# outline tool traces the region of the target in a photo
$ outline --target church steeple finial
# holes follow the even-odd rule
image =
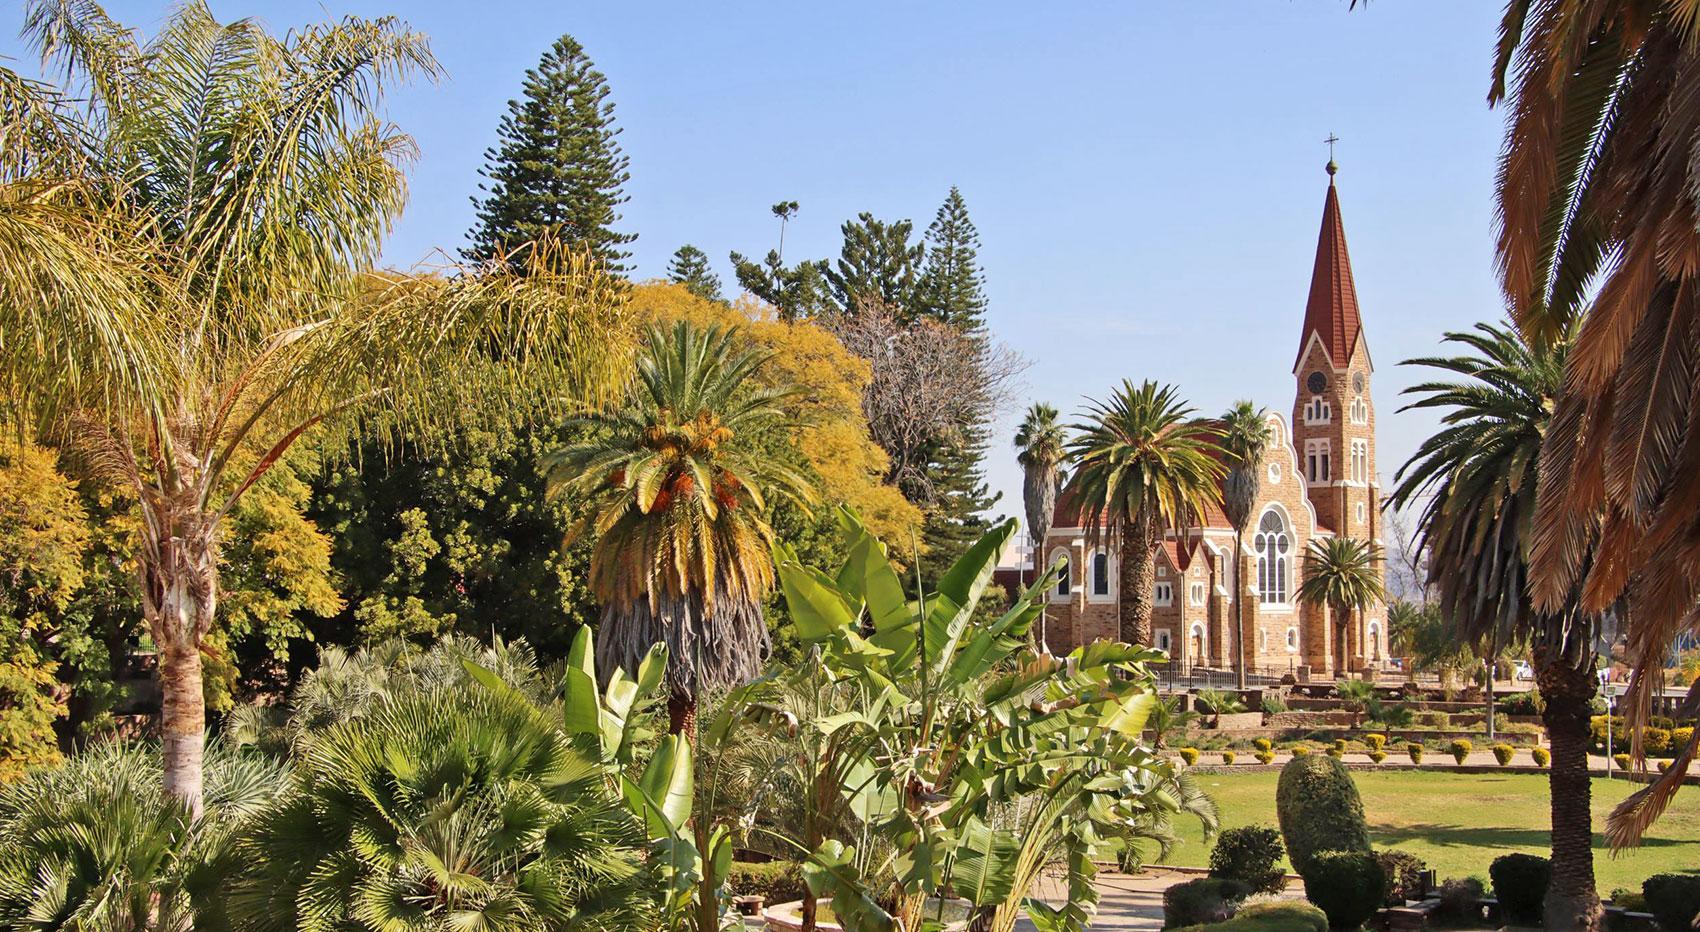
[[[1331,133],[1323,140],[1329,147],[1329,160],[1325,166],[1325,170],[1330,178],[1330,185],[1333,186],[1333,179],[1338,170],[1338,165],[1334,157],[1334,145],[1339,141],[1339,137]]]

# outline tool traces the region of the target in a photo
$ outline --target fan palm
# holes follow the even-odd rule
[[[1405,390],[1420,397],[1406,407],[1441,410],[1443,426],[1398,470],[1391,505],[1422,504],[1418,522],[1419,539],[1430,555],[1429,582],[1438,587],[1440,613],[1452,623],[1447,633],[1455,644],[1508,644],[1527,639],[1531,644],[1538,686],[1547,703],[1543,716],[1551,745],[1552,882],[1545,907],[1547,928],[1597,928],[1602,916],[1593,878],[1587,754],[1590,706],[1595,690],[1592,626],[1573,601],[1557,613],[1531,603],[1528,584],[1531,527],[1540,482],[1547,476],[1541,462],[1565,363],[1565,340],[1534,345],[1513,330],[1482,324],[1469,333],[1447,333],[1445,340],[1469,348],[1471,355],[1411,360],[1461,379],[1422,383]]]
[[[1500,231],[1497,251],[1503,286],[1522,331],[1535,342],[1557,341],[1580,320],[1546,437],[1530,547],[1530,584],[1539,610],[1565,612],[1579,587],[1582,611],[1600,612],[1628,597],[1625,631],[1633,674],[1625,705],[1632,722],[1645,722],[1669,647],[1681,632],[1695,630],[1700,589],[1700,436],[1692,387],[1700,373],[1700,210],[1694,198],[1700,167],[1689,155],[1700,145],[1700,5],[1690,0],[1516,3],[1506,5],[1491,101],[1509,98],[1511,107],[1498,188]],[[1655,786],[1615,812],[1608,830],[1614,847],[1634,842],[1670,801],[1700,745],[1696,738]]]
[[[1369,541],[1337,536],[1312,540],[1306,549],[1303,578],[1296,592],[1300,601],[1328,608],[1332,625],[1332,649],[1330,653],[1335,669],[1342,672],[1348,669],[1351,660],[1348,641],[1352,617],[1385,598],[1381,549]]]
[[[1068,446],[1074,467],[1067,487],[1080,506],[1088,540],[1096,541],[1111,533],[1119,546],[1120,630],[1122,640],[1146,646],[1150,641],[1155,547],[1166,531],[1183,531],[1199,522],[1206,504],[1217,499],[1224,467],[1212,454],[1212,445],[1219,435],[1214,428],[1191,418],[1192,411],[1173,388],[1148,381],[1137,387],[1125,379],[1108,401],[1090,403],[1085,423],[1072,425],[1077,434]]]
[[[1059,467],[1065,456],[1066,429],[1058,422],[1059,412],[1055,407],[1044,403],[1036,403],[1030,406],[1014,437],[1018,463],[1023,469],[1023,499],[1029,538],[1035,550],[1034,567],[1038,567],[1040,550],[1050,529],[1056,503],[1056,495],[1060,482]],[[1039,641],[1045,643],[1044,618],[1041,612]]]
[[[1222,487],[1222,505],[1224,513],[1236,531],[1233,547],[1234,584],[1230,587],[1235,603],[1234,647],[1237,688],[1244,690],[1248,685],[1245,652],[1244,587],[1239,585],[1242,562],[1241,550],[1242,542],[1256,504],[1259,487],[1259,472],[1270,438],[1266,414],[1246,399],[1235,403],[1221,418],[1222,437],[1220,443],[1226,456],[1228,468]]]
[[[272,37],[256,21],[217,22],[202,3],[186,3],[145,43],[90,2],[34,0],[26,5],[25,37],[77,91],[76,99],[0,67],[0,333],[0,383],[11,415],[84,449],[88,463],[135,494],[140,515],[136,554],[143,618],[159,652],[165,785],[195,813],[200,810],[204,719],[200,645],[218,621],[220,561],[227,514],[303,434],[362,430],[365,416],[391,436],[477,415],[482,406],[596,396],[617,386],[623,348],[616,283],[579,260],[544,247],[530,254],[529,277],[494,268],[453,275],[372,274],[382,237],[403,206],[412,140],[381,118],[382,92],[394,81],[438,71],[424,38],[391,20],[348,19]]]
[[[634,670],[655,642],[668,647],[669,716],[672,733],[693,734],[699,692],[731,686],[756,676],[769,643],[761,604],[774,588],[771,529],[765,518],[770,493],[806,505],[813,493],[807,477],[757,450],[757,439],[790,423],[786,405],[797,393],[789,388],[750,388],[771,354],[746,344],[735,329],[701,328],[682,320],[671,329],[652,328],[627,400],[616,412],[592,419],[601,429],[545,458],[553,495],[569,490],[588,495],[590,512],[580,526],[596,533],[589,583],[602,608],[597,661],[605,669]]]

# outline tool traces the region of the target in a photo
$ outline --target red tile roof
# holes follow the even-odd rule
[[[1329,166],[1330,182],[1326,197],[1315,262],[1295,370],[1301,362],[1312,334],[1317,334],[1336,368],[1346,367],[1354,347],[1361,335],[1362,325],[1336,188],[1333,182],[1333,162]]]

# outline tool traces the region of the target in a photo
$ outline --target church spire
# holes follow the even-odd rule
[[[1294,368],[1296,372],[1313,335],[1317,336],[1335,369],[1346,369],[1354,347],[1362,335],[1362,326],[1334,178],[1338,166],[1331,158],[1326,167],[1329,178],[1316,256],[1298,353]]]

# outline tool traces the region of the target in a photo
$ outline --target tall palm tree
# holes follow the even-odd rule
[[[1505,9],[1490,101],[1511,103],[1497,192],[1500,228],[1497,252],[1503,287],[1524,336],[1537,343],[1557,341],[1580,320],[1544,446],[1530,557],[1530,581],[1536,608],[1553,614],[1567,611],[1579,586],[1583,611],[1597,614],[1626,599],[1634,610],[1622,614],[1633,676],[1624,704],[1632,722],[1645,722],[1672,641],[1697,623],[1692,610],[1700,596],[1700,434],[1691,387],[1700,374],[1700,240],[1690,233],[1700,226],[1700,166],[1688,156],[1700,146],[1700,74],[1694,67],[1700,7],[1694,0],[1608,0],[1604,2],[1512,0]],[[1697,736],[1661,781],[1614,812],[1608,831],[1614,848],[1634,842],[1674,795],[1700,746]]]
[[[1064,427],[1058,422],[1059,412],[1055,407],[1044,403],[1034,403],[1028,410],[1014,437],[1017,459],[1023,470],[1023,499],[1029,537],[1034,549],[1034,566],[1037,571],[1041,557],[1039,553],[1051,526],[1060,478],[1059,467],[1066,454],[1066,435]],[[1046,639],[1043,610],[1039,627],[1039,642],[1044,645]]]
[[[1547,929],[1598,929],[1603,916],[1594,883],[1587,751],[1591,702],[1596,689],[1590,617],[1578,611],[1574,598],[1557,613],[1530,602],[1528,557],[1539,484],[1547,475],[1541,462],[1565,363],[1565,340],[1534,345],[1513,330],[1482,324],[1469,333],[1447,333],[1445,340],[1469,348],[1469,355],[1411,361],[1461,378],[1417,384],[1406,391],[1420,397],[1406,407],[1441,410],[1442,425],[1396,473],[1397,486],[1389,502],[1398,507],[1421,503],[1417,532],[1430,555],[1429,579],[1438,589],[1440,611],[1452,624],[1452,640],[1472,644],[1529,642],[1544,707],[1543,716],[1553,753],[1550,770],[1552,879],[1544,909]]]
[[[1175,388],[1147,380],[1137,387],[1126,379],[1106,402],[1090,402],[1085,422],[1071,426],[1078,433],[1068,446],[1074,465],[1067,488],[1081,508],[1088,539],[1095,542],[1113,534],[1119,547],[1120,631],[1123,641],[1143,645],[1150,644],[1155,548],[1166,531],[1184,531],[1198,522],[1207,503],[1216,499],[1225,467],[1211,453],[1219,434],[1213,427],[1192,418],[1193,410],[1180,399]]]
[[[394,21],[348,19],[271,36],[256,21],[217,22],[203,4],[185,4],[145,43],[90,2],[31,0],[23,34],[74,94],[0,72],[0,333],[29,335],[0,345],[0,392],[13,416],[82,449],[91,466],[133,492],[139,503],[138,578],[144,620],[159,653],[165,786],[196,815],[201,810],[204,715],[200,647],[218,620],[220,564],[227,514],[306,432],[351,434],[372,422],[391,435],[443,426],[498,406],[598,395],[616,386],[623,356],[617,282],[549,249],[534,255],[529,279],[499,271],[411,276],[372,273],[384,234],[403,207],[412,140],[381,117],[382,92],[397,79],[439,72],[424,38]]]
[[[774,534],[765,517],[771,493],[805,506],[814,497],[809,479],[758,449],[762,435],[790,424],[787,405],[798,393],[789,387],[759,387],[760,371],[773,355],[747,344],[736,329],[702,328],[681,320],[672,329],[652,328],[627,399],[616,411],[589,420],[601,429],[545,458],[553,495],[569,490],[590,496],[589,511],[574,533],[592,530],[596,536],[590,572],[590,587],[602,607],[597,660],[601,668],[635,670],[654,643],[668,646],[669,718],[672,733],[693,736],[700,693],[735,685],[755,676],[769,644],[762,607],[775,582],[770,551]]]
[[[1244,620],[1245,586],[1241,583],[1242,539],[1249,525],[1258,496],[1260,467],[1270,439],[1266,414],[1247,399],[1235,403],[1221,418],[1221,445],[1226,457],[1228,469],[1222,488],[1222,506],[1226,516],[1235,529],[1233,552],[1233,595],[1235,606],[1235,622],[1233,636],[1237,688],[1244,690],[1247,686]]]
[[[1328,608],[1332,625],[1334,666],[1337,672],[1344,673],[1349,665],[1348,634],[1352,617],[1385,598],[1382,567],[1383,557],[1379,547],[1368,541],[1336,536],[1311,540],[1306,550],[1303,577],[1297,591],[1300,601]]]

